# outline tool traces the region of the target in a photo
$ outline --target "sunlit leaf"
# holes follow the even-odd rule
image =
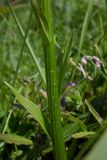
[[[74,138],[85,138],[95,135],[95,132],[90,131],[88,132],[82,132],[76,133],[71,136]]]
[[[5,141],[7,143],[19,145],[32,145],[33,144],[32,141],[24,137],[13,134],[0,134],[0,139],[1,141]]]

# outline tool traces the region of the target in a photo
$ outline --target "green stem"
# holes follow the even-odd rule
[[[31,0],[32,7],[34,10],[35,16],[38,23],[39,28],[41,36],[42,36],[43,47],[45,63],[45,67],[46,77],[47,87],[48,101],[48,105],[50,117],[51,130],[51,134],[53,146],[55,160],[66,160],[66,155],[64,143],[63,133],[61,124],[60,113],[60,108],[58,90],[58,81],[57,72],[56,55],[54,41],[53,29],[52,24],[51,15],[50,0],[40,0],[42,1],[36,0]]]
[[[50,0],[43,0],[44,8],[44,12],[45,16],[48,21],[48,23],[49,29],[48,34],[50,41],[50,43],[44,44],[44,42],[43,42],[46,58],[45,56],[46,70],[47,87],[48,97],[48,103],[50,115],[51,130],[52,135],[53,149],[54,147],[55,160],[66,160],[66,156],[64,142],[62,129],[60,117],[60,107],[59,103],[58,88],[57,68],[56,61],[56,55],[54,43],[54,39],[52,23],[51,18]]]

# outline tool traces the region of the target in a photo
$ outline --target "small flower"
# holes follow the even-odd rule
[[[75,87],[75,83],[71,82],[69,82],[68,81],[67,86],[71,87]]]
[[[81,61],[83,64],[87,64],[87,60],[84,56],[81,60]]]
[[[81,60],[81,61],[83,64],[87,64],[90,59],[91,61],[92,57],[90,56],[83,56]]]
[[[101,67],[101,62],[99,58],[95,56],[93,56],[92,59],[98,69],[99,68]]]
[[[83,56],[81,60],[82,64],[86,65],[88,62],[89,61],[93,61],[97,68],[100,68],[101,66],[101,62],[99,58],[95,56]]]

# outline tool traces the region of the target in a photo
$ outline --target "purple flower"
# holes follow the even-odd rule
[[[67,86],[71,87],[75,87],[75,83],[71,82],[69,82],[68,81]]]
[[[82,64],[86,65],[88,62],[89,61],[93,61],[97,68],[100,68],[101,66],[101,62],[99,58],[95,56],[83,56],[81,60]]]
[[[97,68],[100,68],[101,66],[101,62],[99,58],[95,56],[93,56],[92,59],[94,63],[95,63]]]

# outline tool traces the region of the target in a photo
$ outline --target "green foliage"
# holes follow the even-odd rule
[[[13,144],[11,143],[18,145],[32,145],[33,144],[32,141],[29,140],[23,137],[13,134],[0,134],[0,140],[7,142],[5,143]]]
[[[18,93],[12,86],[5,82],[12,91],[16,97],[18,101],[19,101],[22,106],[24,106],[26,110],[30,113],[33,118],[38,121],[38,122],[41,126],[44,131],[45,131],[48,136],[49,136],[49,124],[47,119],[45,118],[44,120],[44,116],[43,116],[41,111],[39,107],[37,106],[31,101],[25,98],[19,94]]]
[[[107,116],[107,64],[107,33],[107,1],[101,0],[61,0],[51,0],[51,8],[48,0],[35,0],[29,1],[22,0],[9,1],[5,0],[0,2],[0,77],[0,155],[0,159],[10,159],[8,160],[20,159],[24,160],[31,159],[41,159],[45,160],[54,158],[54,153],[57,158],[56,159],[65,159],[65,149],[68,160],[99,159],[106,157],[106,130],[107,126],[106,122]],[[8,87],[2,82],[5,81]]]

